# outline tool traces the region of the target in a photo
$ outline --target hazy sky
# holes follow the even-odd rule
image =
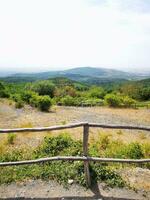
[[[122,69],[150,69],[150,0],[0,0],[0,69],[11,70],[40,71],[61,69],[65,68],[85,66],[102,67]]]

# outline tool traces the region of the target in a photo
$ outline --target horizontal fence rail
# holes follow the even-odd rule
[[[83,161],[84,163],[84,169],[87,186],[90,186],[91,184],[89,166],[89,162],[103,162],[132,163],[149,163],[150,159],[125,159],[111,158],[107,158],[89,157],[88,154],[88,145],[89,129],[90,127],[95,128],[114,129],[120,129],[137,130],[150,131],[150,127],[139,126],[113,125],[108,125],[96,123],[81,122],[79,123],[70,124],[66,125],[62,125],[47,127],[26,128],[6,129],[0,129],[0,134],[7,133],[11,133],[16,132],[14,133],[29,132],[33,132],[52,131],[59,130],[76,128],[81,127],[83,127],[83,156],[59,156],[53,157],[43,158],[32,160],[17,161],[9,162],[2,162],[0,163],[0,167],[19,165],[36,164],[41,163],[55,161]]]
[[[96,123],[92,123],[82,122],[81,123],[77,123],[65,125],[61,125],[48,127],[42,127],[28,128],[24,128],[8,129],[0,129],[0,133],[10,133],[17,132],[15,133],[20,132],[38,132],[51,131],[67,129],[70,129],[85,126],[83,125],[88,125],[90,127],[100,128],[109,129],[122,129],[137,130],[150,131],[150,127],[138,126],[132,126],[116,125],[108,125]]]
[[[80,122],[82,123],[77,123],[65,125],[61,125],[48,127],[42,127],[28,128],[24,128],[8,129],[0,129],[0,133],[10,133],[17,132],[15,133],[20,132],[37,132],[50,131],[61,130],[66,129],[70,129],[74,128],[81,127],[86,124],[88,123]]]
[[[86,161],[90,162],[88,161],[99,162],[112,162],[119,163],[117,162],[122,163],[149,163],[150,161],[150,159],[123,159],[107,158],[90,157],[86,157],[82,156],[84,157],[77,156],[79,157],[71,156],[57,156],[55,157],[51,157],[43,158],[32,160],[19,161],[9,162],[4,162],[0,163],[1,168],[2,166],[8,166],[19,165],[34,164],[46,162],[55,161]]]

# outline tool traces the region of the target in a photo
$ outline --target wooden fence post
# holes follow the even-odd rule
[[[88,123],[84,125],[83,128],[83,156],[87,157],[88,155],[88,144],[89,130],[89,125]],[[88,161],[84,161],[84,170],[86,182],[87,186],[90,187],[91,185],[90,173],[89,168],[89,163]]]

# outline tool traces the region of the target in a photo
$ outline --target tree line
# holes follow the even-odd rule
[[[69,106],[100,106],[107,105],[111,107],[133,107],[137,101],[146,101],[150,100],[150,79],[139,81],[134,82],[130,81],[124,83],[119,86],[117,83],[110,87],[107,84],[103,86],[99,86],[89,85],[70,80],[70,79],[59,77],[60,78],[55,78],[47,80],[42,80],[33,82],[21,83],[14,83],[0,82],[0,98],[8,98],[13,100],[16,104],[16,108],[20,108],[24,106],[24,104],[28,104],[32,106],[37,108],[42,111],[48,111],[52,105]]]

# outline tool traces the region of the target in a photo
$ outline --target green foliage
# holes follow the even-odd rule
[[[49,95],[51,98],[55,96],[54,95],[55,88],[54,83],[53,85],[50,81],[46,81],[47,80],[43,81],[38,81],[31,84],[29,84],[27,85],[27,89],[31,90],[39,94],[40,95]]]
[[[37,107],[42,111],[49,111],[50,106],[51,108],[52,102],[50,97],[45,95],[46,96],[37,96],[36,103]]]
[[[88,96],[92,98],[99,98],[103,99],[105,95],[105,92],[103,88],[94,86],[95,87],[91,87],[88,93]]]
[[[38,108],[38,96],[42,96],[49,95],[52,99],[52,104],[62,105],[67,106],[101,106],[105,105],[103,100],[105,99],[106,104],[112,107],[126,107],[124,108],[133,107],[138,107],[142,105],[144,107],[148,107],[148,102],[137,102],[134,100],[141,101],[148,101],[150,98],[150,88],[149,83],[150,83],[149,79],[135,82],[129,81],[118,82],[108,83],[103,82],[103,84],[96,86],[88,85],[67,79],[68,78],[59,77],[58,78],[48,79],[50,80],[39,81],[27,83],[0,83],[0,97],[4,97],[13,99],[17,103],[16,107],[22,107],[23,103],[24,102]]]
[[[105,96],[105,100],[108,106],[109,105],[111,107],[123,107],[128,108],[133,107],[134,104],[135,106],[136,101],[130,97],[121,95],[119,94],[108,94]]]
[[[68,106],[74,106],[75,104],[75,102],[74,98],[68,95],[69,96],[66,96],[62,98],[61,99],[59,104],[61,105]]]
[[[26,91],[24,91],[21,95],[22,100],[25,102],[29,104],[32,97],[38,94],[36,94],[36,93],[28,90]]]
[[[83,162],[77,162],[53,161],[55,162],[44,163],[36,165],[16,166],[4,168],[1,168],[0,175],[0,184],[5,183],[10,183],[14,181],[20,181],[28,178],[33,179],[44,179],[46,180],[53,179],[67,186],[69,179],[73,179],[75,182],[80,184],[84,186],[86,185],[85,179],[84,168]],[[0,157],[0,162],[16,161],[21,160],[26,160],[38,158],[52,156],[62,155],[82,156],[82,142],[74,140],[65,133],[56,137],[45,137],[43,142],[35,149],[22,149],[6,150],[6,152],[1,152]],[[92,180],[93,184],[98,180],[106,182],[110,186],[115,186],[122,187],[126,183],[122,179],[114,170],[110,169],[106,166],[101,165],[94,163],[90,165],[90,171],[92,176]]]
[[[92,175],[94,178],[95,179],[99,181],[103,181],[105,182],[111,187],[117,186],[118,187],[124,187],[125,185],[125,180],[124,182],[120,175],[116,174],[118,173],[116,172],[108,167],[101,165],[97,163],[92,165],[93,169],[92,167],[93,172]]]
[[[122,97],[122,103],[124,107],[128,108],[133,106],[136,102],[135,100],[127,96],[123,96],[125,97]]]
[[[105,96],[105,100],[107,104],[111,107],[120,107],[121,105],[121,98],[118,96],[114,94],[108,94]]]
[[[66,148],[67,148],[72,144],[72,140],[71,138],[67,136],[60,135],[56,137],[45,137],[44,140],[43,144],[42,144],[36,152],[36,155],[40,155],[45,156],[49,155],[50,156],[54,156],[58,155],[58,153],[62,151]]]
[[[124,94],[129,96],[137,100],[144,101],[150,100],[150,79],[146,79],[144,80],[133,82],[131,82],[131,81],[121,86],[120,91]]]
[[[12,133],[10,133],[9,135],[8,133],[7,139],[7,143],[12,145],[12,143],[13,145],[16,138],[16,134]]]
[[[9,94],[4,85],[0,82],[0,98],[8,98],[9,96]]]
[[[35,165],[17,166],[9,167],[5,167],[1,168],[0,175],[0,184],[5,183],[10,183],[14,181],[20,181],[28,178],[33,179],[42,179],[47,180],[51,179],[59,181],[58,182],[67,186],[69,179],[73,179],[75,183],[78,183],[84,186],[86,185],[85,179],[84,168],[83,162],[77,162],[69,161],[71,162],[59,161],[54,161]],[[65,156],[69,155],[76,156],[80,156],[83,154],[82,149],[82,142],[73,140],[73,139],[65,133],[55,137],[49,136],[45,137],[43,142],[37,147],[34,149],[23,148],[19,149],[7,149],[4,151],[0,150],[0,162],[5,162],[23,160],[35,159],[43,157],[58,156],[56,155]],[[143,145],[136,143],[125,144],[121,141],[117,140],[114,141],[107,136],[100,136],[99,140],[94,143],[89,149],[90,155],[95,156],[99,156],[119,158],[130,158],[137,159],[149,157],[149,152],[150,146],[148,143]],[[92,179],[93,184],[97,181],[104,181],[108,185],[112,187],[116,186],[118,187],[122,187],[126,184],[117,171],[113,165],[108,166],[107,164],[91,163],[90,166],[90,172]]]
[[[141,145],[140,144],[136,142],[137,143],[132,143],[128,145],[127,154],[128,157],[132,159],[140,159],[144,157]]]

